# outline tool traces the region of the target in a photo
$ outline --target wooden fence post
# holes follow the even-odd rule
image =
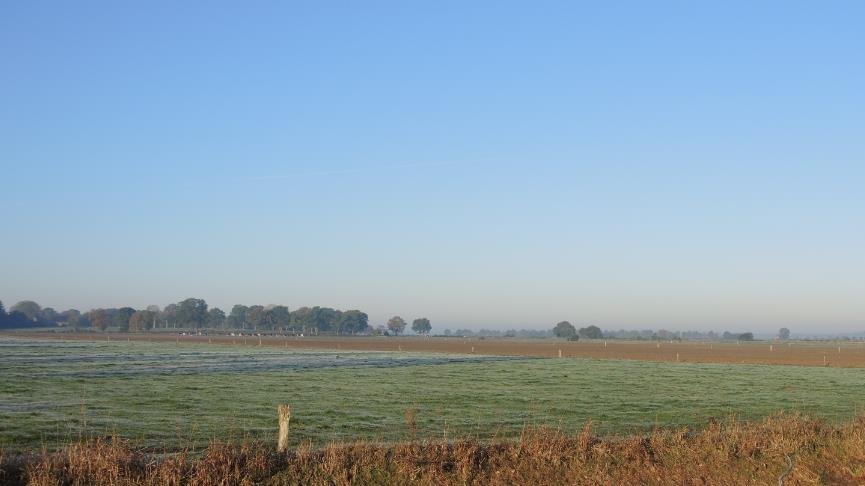
[[[289,443],[289,426],[291,414],[289,405],[281,404],[278,408],[279,430],[278,435],[278,444],[277,449],[279,453],[284,453],[288,451]]]

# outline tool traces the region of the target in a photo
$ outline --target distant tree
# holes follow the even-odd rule
[[[182,301],[178,304],[177,315],[177,322],[184,326],[190,327],[196,329],[204,326],[207,321],[207,304],[203,299],[193,298],[189,298]]]
[[[33,325],[33,321],[27,317],[27,315],[19,311],[14,310],[9,312],[7,316],[5,326],[8,328],[17,328],[28,327]]]
[[[114,314],[113,319],[114,325],[120,329],[121,331],[125,331],[129,330],[129,320],[136,310],[130,307],[124,307],[117,310]]]
[[[284,330],[288,328],[290,323],[290,314],[289,309],[285,306],[277,305],[265,308],[262,317],[262,325],[265,329],[274,330]]]
[[[368,328],[368,318],[367,314],[358,310],[350,310],[342,313],[340,327],[343,332],[354,334],[365,332]]]
[[[291,312],[291,321],[292,329],[296,332],[300,332],[305,333],[313,327],[311,316],[311,309],[308,307],[301,307]]]
[[[245,327],[247,318],[248,307],[239,304],[233,306],[227,319],[227,323],[229,327],[236,329],[241,329]]]
[[[129,320],[129,330],[132,332],[142,332],[150,329],[154,321],[154,311],[143,310],[141,311],[137,311],[133,313]]]
[[[570,322],[566,321],[561,321],[554,327],[552,331],[555,336],[560,338],[564,338],[570,340],[579,339],[579,337],[576,329]]]
[[[271,310],[271,317],[274,328],[283,331],[290,329],[291,325],[291,314],[289,308],[283,305],[276,305]]]
[[[778,337],[783,340],[786,340],[790,338],[790,331],[788,328],[784,327],[779,330]]]
[[[73,330],[77,330],[79,328],[81,319],[81,314],[79,310],[74,309],[70,309],[60,313],[58,317],[58,321],[65,323],[67,327]]]
[[[749,332],[745,332],[747,333],[743,333],[738,336],[738,339],[742,341],[753,341],[754,337],[753,333]]]
[[[207,326],[211,328],[221,328],[226,321],[226,317],[225,313],[221,309],[217,307],[213,307],[208,310],[207,317]]]
[[[26,301],[21,301],[14,305],[9,311],[15,312],[16,311],[21,313],[26,316],[27,320],[32,322],[38,320],[41,314],[41,307],[37,303],[33,301],[25,300]]]
[[[2,327],[6,322],[8,318],[8,315],[2,302],[1,300],[0,302],[0,327]]]
[[[158,305],[148,305],[146,309],[143,309],[151,313],[150,314],[151,320],[149,329],[154,329],[159,326],[159,319],[163,312],[160,310]]]
[[[403,332],[407,324],[400,316],[395,316],[388,320],[387,325],[388,330],[390,330],[393,334],[398,335]]]
[[[425,335],[430,333],[431,329],[431,324],[428,318],[418,318],[413,321],[412,326],[412,330],[416,333]]]
[[[260,305],[253,305],[248,308],[247,315],[247,324],[250,329],[256,330],[263,326],[264,322],[264,307]]]
[[[180,307],[176,304],[173,303],[166,306],[161,313],[160,318],[164,323],[166,328],[173,325],[175,328],[177,323],[177,316],[179,308]]]
[[[79,313],[76,309],[75,313],[70,313],[65,317],[65,321],[68,328],[74,331],[76,331],[81,327],[81,323],[82,319],[80,312]]]
[[[58,322],[59,318],[59,314],[52,307],[46,307],[41,310],[39,317],[39,319],[48,323],[54,323]]]
[[[314,329],[318,332],[339,332],[338,328],[341,316],[341,312],[331,308],[315,306],[309,310],[309,320],[312,327]]]
[[[603,334],[601,329],[594,325],[590,325],[590,326],[579,329],[579,336],[584,338],[591,339],[603,339]]]
[[[108,311],[100,308],[89,311],[88,318],[90,320],[92,327],[104,332],[108,327],[110,323],[111,317]]]

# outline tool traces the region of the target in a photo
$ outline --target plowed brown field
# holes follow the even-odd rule
[[[199,335],[180,335],[161,332],[144,334],[122,333],[90,333],[10,332],[5,335],[32,338],[49,338],[71,340],[108,340],[158,342],[177,344],[201,344],[319,349],[420,352],[545,357],[558,357],[560,351],[563,358],[620,359],[655,361],[711,363],[732,363],[819,366],[854,368],[865,368],[865,342],[739,342],[671,342],[593,341],[570,342],[554,340],[486,339],[394,337],[306,337]]]

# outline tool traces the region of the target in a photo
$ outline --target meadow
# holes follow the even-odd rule
[[[323,446],[331,442],[360,440],[392,442],[416,438],[453,440],[457,438],[504,439],[518,438],[527,426],[547,426],[571,432],[580,430],[590,420],[599,435],[629,435],[659,427],[704,425],[711,418],[759,419],[785,409],[835,421],[851,420],[859,411],[865,379],[862,370],[820,367],[714,364],[561,358],[538,358],[402,352],[288,349],[207,344],[38,340],[4,337],[0,341],[0,447],[8,451],[60,446],[95,434],[112,433],[152,451],[204,448],[212,439],[235,440],[243,438],[270,440],[275,436],[277,404],[292,405],[291,443]]]

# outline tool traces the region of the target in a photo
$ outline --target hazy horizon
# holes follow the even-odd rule
[[[357,4],[129,4],[95,3],[46,5],[23,3],[0,5],[0,48],[6,76],[0,77],[0,174],[0,298],[8,308],[25,298],[57,309],[160,305],[195,296],[227,311],[234,304],[316,305],[366,311],[373,326],[393,315],[430,318],[435,331],[465,327],[550,329],[559,320],[605,328],[775,332],[781,326],[801,334],[865,332],[865,122],[865,64],[859,61],[865,45],[861,24],[865,3],[739,2],[715,5],[660,3],[511,5],[455,2],[424,6],[395,3]]]

